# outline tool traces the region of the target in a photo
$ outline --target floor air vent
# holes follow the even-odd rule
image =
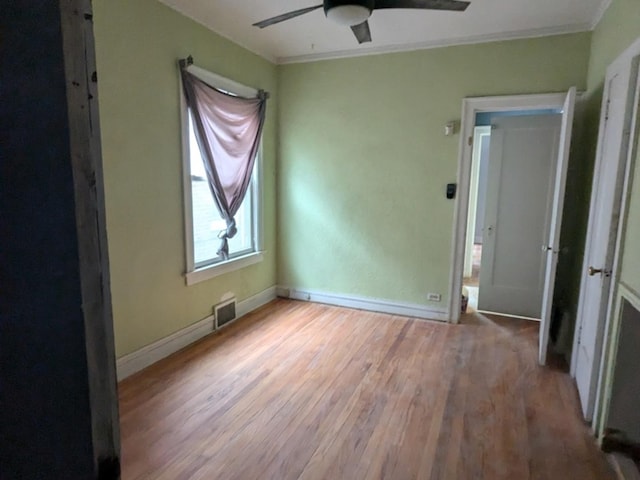
[[[215,327],[216,330],[223,327],[232,322],[236,319],[236,299],[234,298],[218,304],[214,307]]]

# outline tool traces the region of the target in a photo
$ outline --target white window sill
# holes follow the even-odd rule
[[[193,285],[230,272],[261,262],[263,259],[263,252],[255,252],[243,256],[231,259],[225,262],[215,264],[197,269],[191,272],[186,272],[186,283],[188,286]]]

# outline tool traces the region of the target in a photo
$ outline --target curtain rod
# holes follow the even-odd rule
[[[179,64],[182,69],[185,69],[194,64],[194,62],[193,58],[190,54],[188,57],[179,60]],[[270,97],[270,93],[264,90],[260,89],[259,88],[257,97],[260,98],[265,99],[269,99]]]
[[[193,58],[190,54],[186,59],[180,59],[179,62],[180,67],[184,69],[193,64]]]

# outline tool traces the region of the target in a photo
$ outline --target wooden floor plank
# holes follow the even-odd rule
[[[289,377],[287,371],[275,377],[272,385],[276,388],[275,397],[268,401],[269,409],[260,409],[260,417],[243,426],[245,434],[221,450],[212,445],[209,450],[212,459],[224,464],[223,472],[228,471],[229,478],[258,478],[264,473],[263,469],[287,443],[286,439],[301,421],[307,419],[330,386],[323,386],[332,378],[324,373],[324,365],[318,365],[318,357],[332,345],[342,345],[341,339],[347,332],[343,329],[336,329],[334,338],[325,333],[325,341],[319,345],[320,349],[307,348],[306,357],[297,358],[296,371],[304,374],[294,378]],[[262,449],[255,463],[246,463],[246,453],[237,446],[248,442],[262,444],[267,448]],[[357,349],[360,343],[369,339],[370,330],[364,321],[357,328],[349,330],[355,337],[351,347]],[[342,355],[339,361],[331,363],[336,375],[345,375],[345,364],[349,359],[349,355]],[[352,322],[351,315],[343,315],[343,321]],[[325,331],[330,328],[335,321],[325,324]],[[262,404],[264,395],[260,393],[258,401]],[[285,395],[281,386],[287,383]],[[250,409],[255,411],[255,401]],[[260,423],[260,418],[264,418],[264,423]],[[259,470],[254,469],[259,465]]]
[[[332,422],[334,418],[350,411],[346,404],[351,399],[356,397],[355,392],[364,377],[372,369],[372,362],[369,356],[371,349],[391,336],[387,334],[390,324],[384,324],[374,330],[367,326],[367,335],[363,335],[362,339],[354,338],[352,342],[344,343],[338,347],[350,349],[355,353],[343,357],[332,375],[327,375],[324,382],[320,381],[321,389],[316,387],[313,382],[309,382],[308,389],[315,392],[315,403],[309,402],[296,426],[288,434],[281,435],[279,441],[273,445],[272,459],[263,472],[266,478],[299,478],[321,445],[321,438],[333,438],[337,434],[329,432],[340,422]],[[319,366],[323,372],[327,365],[322,362]]]
[[[460,326],[300,302],[277,300],[222,330],[120,383],[123,479],[175,480],[180,479],[398,479],[610,479],[615,478],[581,418],[574,383],[562,370],[537,366],[537,323],[476,314],[464,316]]]

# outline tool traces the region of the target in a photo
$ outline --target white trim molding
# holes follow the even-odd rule
[[[580,24],[565,25],[524,30],[500,32],[488,34],[474,35],[438,40],[405,44],[388,45],[377,47],[368,47],[351,49],[329,52],[282,57],[278,57],[276,62],[278,65],[298,63],[305,63],[326,60],[374,55],[405,52],[455,46],[534,38],[585,32],[592,30],[591,23],[578,23]]]
[[[277,298],[277,286],[272,286],[244,300],[237,303],[236,308],[236,319],[240,318],[249,313],[263,306]]]
[[[613,0],[601,0],[591,21],[580,23],[512,31],[507,31],[476,35],[471,35],[453,38],[406,44],[390,45],[379,47],[360,48],[322,53],[297,55],[277,57],[258,47],[252,47],[241,41],[217,30],[202,20],[165,0],[159,0],[163,4],[206,28],[210,31],[243,48],[248,51],[261,57],[271,63],[278,65],[296,63],[303,63],[324,60],[390,53],[403,52],[453,46],[542,37],[591,31],[595,29],[611,4]]]
[[[214,332],[214,316],[212,315],[140,349],[117,359],[117,375],[118,381],[122,380],[143,369],[159,361]],[[276,298],[276,287],[273,286],[238,303],[236,311],[237,319],[268,303]]]
[[[214,331],[214,316],[211,315],[191,325],[134,352],[117,359],[117,377],[119,381],[153,364],[187,346],[208,335]]]
[[[325,304],[355,309],[398,315],[445,322],[448,321],[448,314],[446,309],[438,309],[424,305],[400,302],[392,300],[357,296],[345,294],[324,292],[306,289],[283,286],[277,286],[277,294],[279,297]]]

